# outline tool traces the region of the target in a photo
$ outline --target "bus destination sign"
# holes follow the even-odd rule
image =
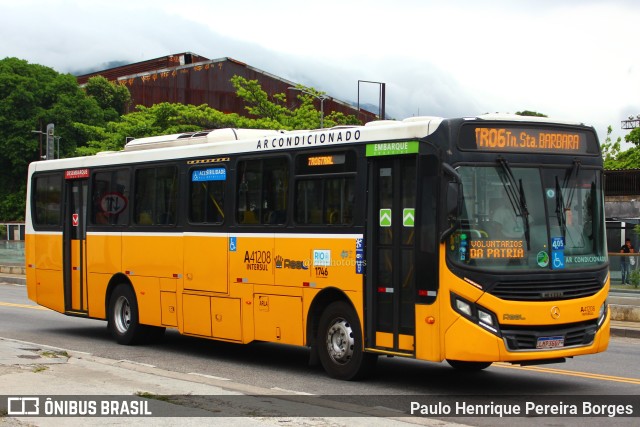
[[[542,153],[573,153],[577,154],[591,152],[588,148],[587,137],[585,132],[563,130],[554,128],[491,126],[478,125],[471,128],[472,135],[464,131],[461,135],[461,148],[465,148],[486,151],[537,152]]]
[[[327,166],[341,164],[345,163],[345,154],[337,154],[333,155],[328,155],[308,156],[308,166]]]
[[[69,180],[72,179],[79,179],[88,178],[89,176],[89,169],[84,168],[82,169],[65,170],[65,179]]]

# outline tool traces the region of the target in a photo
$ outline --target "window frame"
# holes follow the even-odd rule
[[[63,212],[65,203],[63,171],[54,171],[35,174],[32,177],[31,213],[31,219],[34,229],[41,230],[61,230],[63,226]],[[38,207],[38,196],[43,193],[38,191],[38,180],[45,178],[49,179],[57,177],[59,187],[59,196],[58,219],[57,224],[50,224],[39,222]]]
[[[200,227],[203,226],[223,226],[227,221],[225,207],[225,200],[229,191],[227,184],[231,177],[230,168],[227,164],[217,163],[215,164],[205,164],[189,165],[187,169],[187,184],[188,200],[186,204],[186,213],[185,218],[187,224]],[[201,183],[206,183],[221,182],[223,204],[219,208],[222,218],[222,220],[218,222],[194,221],[192,216],[193,208],[193,189],[192,185],[195,181],[192,180],[193,172],[199,170],[209,169],[212,168],[224,168],[225,172],[225,180],[217,180],[201,181]],[[206,194],[209,195],[210,189],[208,185]]]
[[[277,155],[266,157],[244,157],[237,159],[235,166],[234,213],[235,224],[241,226],[283,227],[289,223],[290,216],[291,167],[292,163],[289,155]],[[286,180],[281,191],[266,189],[265,185],[265,162],[283,161],[282,168],[273,168],[269,170],[270,174],[269,179],[274,179],[274,172],[284,172],[282,177]],[[242,170],[243,164],[259,165],[259,173],[260,179],[259,188],[242,189],[249,180],[242,181],[245,173],[256,173],[256,170]],[[248,211],[247,207],[249,202],[250,193],[259,194],[258,209]],[[273,201],[283,195],[284,206],[277,210],[278,204],[273,208],[265,207],[266,202]],[[250,218],[247,214],[249,212],[253,213]]]
[[[133,206],[131,210],[131,225],[137,227],[161,227],[165,228],[178,226],[179,222],[180,202],[180,169],[178,163],[157,163],[159,164],[139,165],[133,168],[133,183],[132,187],[133,201]],[[162,169],[173,169],[175,182],[171,191],[174,197],[173,203],[169,200],[169,210],[165,210],[164,214],[159,212],[157,200],[157,194],[158,172]],[[141,181],[139,173],[154,170],[154,193],[151,200],[153,206],[151,208],[151,215],[147,214],[144,221],[150,220],[150,223],[146,223],[141,220],[142,214],[146,213],[141,210],[141,197],[139,193],[138,186]],[[157,220],[159,214],[166,215],[172,214],[171,222]],[[172,203],[173,209],[170,208]]]

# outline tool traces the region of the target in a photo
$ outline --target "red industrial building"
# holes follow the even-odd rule
[[[257,80],[265,92],[269,94],[286,93],[289,108],[298,107],[297,91],[287,89],[297,84],[280,78],[236,60],[227,57],[212,60],[192,53],[180,53],[83,75],[77,77],[79,84],[85,84],[89,78],[100,75],[111,81],[126,85],[129,89],[132,98],[131,109],[138,105],[150,106],[163,102],[199,105],[206,104],[219,111],[247,116],[244,101],[236,96],[236,91],[229,80],[236,74],[250,80]],[[333,111],[355,116],[363,123],[378,119],[375,114],[365,110],[356,108],[347,103],[329,97],[324,102],[323,109],[326,115]],[[320,108],[320,101],[316,99],[316,107]]]

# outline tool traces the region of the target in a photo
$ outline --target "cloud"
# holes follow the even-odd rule
[[[386,82],[387,113],[396,118],[419,115],[463,116],[489,112],[512,112],[527,109],[595,125],[602,139],[606,134],[606,126],[613,125],[616,135],[623,135],[619,124],[627,115],[640,113],[640,60],[631,53],[640,16],[640,3],[629,0],[595,1],[570,0],[502,1],[455,0],[448,2],[398,0],[392,4],[381,0],[353,1],[326,0],[322,5],[304,6],[289,0],[231,2],[148,0],[125,1],[35,0],[0,0],[0,57],[13,56],[69,73],[109,66],[110,62],[135,62],[181,52],[193,52],[210,58],[231,57],[275,75],[318,89],[338,99],[356,101],[358,94],[358,80]],[[378,105],[376,85],[360,85],[363,102]]]

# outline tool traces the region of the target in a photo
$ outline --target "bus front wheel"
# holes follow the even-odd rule
[[[358,317],[352,308],[346,302],[338,301],[331,304],[325,309],[320,318],[317,341],[318,356],[327,374],[334,378],[344,380],[352,380],[361,379],[369,375],[374,370],[378,355],[364,352],[362,334]]]
[[[488,368],[493,362],[474,362],[453,360],[447,359],[448,364],[455,369],[463,371],[479,371]]]

